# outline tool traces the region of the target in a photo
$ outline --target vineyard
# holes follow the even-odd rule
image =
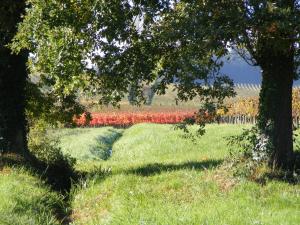
[[[159,107],[157,105],[153,107],[142,107],[137,110],[133,106],[130,108],[128,107],[122,110],[116,110],[110,111],[104,110],[100,112],[91,112],[91,120],[87,120],[85,116],[76,119],[76,125],[81,126],[99,127],[102,126],[129,126],[134,124],[143,123],[172,124],[176,124],[184,121],[185,119],[193,117],[198,113],[198,109],[195,105],[184,108],[180,107],[172,107],[174,106],[167,107],[163,105]],[[227,110],[218,110],[216,113],[217,120],[214,122],[236,124],[255,124],[258,115],[259,99],[258,95],[247,97],[243,97],[246,95],[239,95],[238,97],[226,103]],[[298,126],[298,122],[300,115],[300,88],[294,88],[293,95],[293,112],[294,124]],[[258,93],[260,87],[257,85],[251,85],[241,84],[236,86],[237,92],[242,91],[246,93],[250,91],[255,91]],[[198,119],[201,119],[198,114]]]
[[[250,117],[256,117],[258,114],[259,100],[258,96],[254,96],[256,97],[241,98],[234,102],[227,105],[228,111],[226,114],[228,116],[237,116],[244,115]],[[292,107],[293,105],[292,112],[293,117],[299,117],[300,115],[300,88],[299,90],[298,88],[293,90]]]
[[[92,117],[91,121],[87,121],[84,116],[76,120],[77,124],[80,126],[86,126],[86,125],[94,127],[97,126],[129,126],[134,124],[143,123],[171,124],[181,123],[184,119],[192,117],[195,113],[192,111],[178,111],[176,112],[166,112],[168,113],[160,112],[139,112],[133,113],[135,112],[129,113],[124,112],[118,113],[92,113]]]

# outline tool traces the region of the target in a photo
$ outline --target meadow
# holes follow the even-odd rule
[[[0,7],[0,225],[278,225],[300,225],[300,87],[296,85],[300,75],[300,1],[293,0],[287,1],[152,1],[50,0],[21,0],[15,1],[1,1]],[[237,84],[237,80],[244,80],[248,84]],[[262,85],[248,83],[255,81]],[[260,78],[251,76],[260,74]]]
[[[172,125],[140,124],[123,131],[106,128],[99,128],[92,131],[100,134],[107,133],[123,133],[118,139],[110,138],[115,142],[110,145],[103,143],[102,151],[112,151],[111,157],[100,161],[89,158],[82,159],[75,148],[69,148],[67,143],[72,143],[80,148],[80,140],[77,135],[70,136],[62,142],[64,149],[78,159],[78,169],[89,171],[93,174],[82,186],[74,191],[72,206],[73,212],[71,216],[74,224],[192,224],[300,224],[300,186],[290,184],[280,181],[269,181],[263,185],[244,179],[239,179],[232,176],[221,167],[225,159],[229,157],[229,150],[226,146],[225,137],[241,132],[243,126],[229,125],[212,125],[208,127],[205,135],[193,142],[183,137],[181,131],[174,131]],[[100,144],[96,139],[91,139],[89,151]]]
[[[300,224],[300,185],[287,183],[283,181],[269,180],[264,184],[233,176],[227,162],[230,157],[229,148],[226,144],[226,137],[239,133],[248,125],[209,125],[205,135],[193,141],[184,137],[182,131],[174,130],[172,125],[150,124],[138,124],[126,129],[117,129],[112,127],[64,129],[57,130],[53,133],[60,137],[62,151],[77,159],[76,170],[88,174],[85,179],[73,185],[69,199],[68,206],[65,210],[65,221],[72,221],[68,224],[89,224],[93,225],[104,224],[209,224]],[[6,167],[1,171],[0,182],[0,224],[61,224],[61,218],[57,214],[57,210],[64,208],[63,197],[50,189],[33,174],[24,168],[12,167]]]

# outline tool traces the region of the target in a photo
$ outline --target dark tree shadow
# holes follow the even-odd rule
[[[198,170],[198,171],[215,168],[223,162],[223,160],[206,160],[204,161],[190,161],[180,164],[166,164],[156,163],[150,164],[129,170],[126,171],[126,173],[137,174],[135,175],[146,176],[150,176],[163,173],[164,172],[176,171],[181,170],[187,170],[185,169],[192,170]]]
[[[12,215],[18,215],[22,216],[34,211],[37,215],[44,213],[45,207],[47,207],[51,210],[50,214],[58,219],[61,223],[62,224],[69,224],[66,217],[65,216],[65,210],[64,206],[65,205],[60,202],[55,202],[49,201],[49,199],[48,198],[44,198],[40,196],[31,196],[29,200],[23,197],[25,196],[19,195],[17,196],[15,195],[9,200],[15,203],[8,211],[12,212],[7,215],[1,215],[0,223],[3,224],[16,224],[17,221],[10,217]],[[33,221],[33,218],[28,218],[28,222],[31,221],[31,223],[35,222],[43,223],[47,223],[49,218],[37,221]]]
[[[297,185],[300,184],[300,149],[298,148],[296,148],[294,152],[294,166],[293,170],[287,170],[289,171],[281,170],[268,172],[265,177],[269,179],[267,180],[274,180],[282,182],[285,182],[293,185]],[[266,183],[266,179],[263,179],[263,182],[260,182],[264,184]]]
[[[300,150],[299,149],[294,152],[295,162],[295,169],[300,171]]]
[[[69,216],[69,212],[64,209],[69,208],[70,201],[69,200],[69,195],[72,184],[78,182],[82,176],[78,173],[71,167],[67,164],[53,165],[46,164],[45,162],[38,160],[33,154],[30,160],[26,159],[20,155],[12,153],[2,154],[0,157],[0,172],[5,167],[11,167],[19,169],[24,169],[33,176],[38,177],[53,191],[58,192],[64,196],[63,202],[58,202],[50,206],[53,210],[53,215],[63,224],[68,224]],[[20,207],[27,203],[21,198],[17,198],[12,201],[16,202],[18,207],[14,208],[15,213],[25,214],[27,209],[26,207]],[[39,199],[33,198],[31,201],[32,203],[28,209],[31,210],[31,207],[38,212],[39,208],[35,205],[44,205],[48,204],[47,199]]]
[[[4,166],[15,167],[28,167],[30,166],[28,162],[22,157],[16,154],[11,154],[5,153],[0,155],[0,171],[2,170]]]

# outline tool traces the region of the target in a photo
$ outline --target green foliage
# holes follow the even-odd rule
[[[298,1],[267,0],[261,1],[216,1],[212,0],[204,1],[161,1],[115,0],[111,1],[91,0],[74,1],[70,0],[63,1],[57,0],[44,1],[36,0],[28,0],[28,8],[23,22],[19,26],[19,31],[10,47],[16,52],[26,49],[34,53],[29,62],[31,73],[38,74],[42,83],[51,89],[51,94],[61,100],[87,90],[100,96],[99,102],[105,104],[111,103],[116,106],[130,88],[135,92],[134,103],[144,102],[143,87],[152,83],[159,78],[163,78],[155,90],[159,94],[164,94],[169,84],[174,84],[180,100],[186,101],[200,96],[202,101],[221,104],[225,98],[234,96],[233,83],[228,77],[220,73],[220,69],[226,59],[231,58],[231,50],[236,51],[247,63],[262,67],[263,81],[260,104],[259,128],[263,131],[268,122],[274,123],[272,134],[268,134],[273,146],[272,164],[276,167],[287,167],[292,166],[293,157],[290,109],[291,102],[282,100],[291,97],[291,85],[299,70],[299,15],[300,5]],[[287,118],[287,126],[282,125],[281,117]],[[287,135],[280,135],[281,125]]]
[[[72,170],[72,167],[76,164],[76,160],[67,155],[62,153],[61,149],[59,146],[59,140],[53,136],[48,133],[49,125],[41,120],[35,122],[34,126],[30,130],[28,140],[28,146],[32,154],[39,160],[45,163],[50,166],[56,166],[60,168],[63,168]]]
[[[53,126],[75,126],[74,116],[78,116],[85,112],[86,112],[85,107],[81,105],[77,102],[77,95],[70,95],[60,100],[50,92],[46,90],[41,83],[33,83],[28,81],[26,85],[26,96],[27,100],[26,111],[26,115],[30,126],[35,126],[34,123],[39,123],[39,121],[43,121]],[[89,113],[85,113],[86,118],[89,118]]]
[[[231,157],[229,161],[235,166],[231,168],[234,172],[237,177],[243,177],[260,182],[265,183],[267,179],[274,178],[282,179],[294,182],[298,182],[296,181],[299,180],[299,166],[297,162],[293,169],[293,173],[287,172],[283,170],[274,170],[270,164],[270,160],[272,156],[272,152],[273,146],[266,134],[269,130],[273,129],[269,127],[264,128],[268,131],[262,132],[261,132],[257,125],[249,129],[244,129],[242,133],[237,135],[231,136],[227,139]],[[296,133],[294,137],[294,142],[297,149],[299,140]],[[296,150],[295,154],[298,154]]]
[[[264,183],[271,172],[271,169],[268,164],[271,156],[270,153],[270,148],[267,147],[270,143],[268,139],[265,135],[261,133],[257,126],[253,126],[252,128],[248,129],[244,129],[242,133],[238,135],[232,136],[228,138],[228,146],[230,146],[231,162],[235,167],[230,168],[233,170],[233,174],[238,177],[242,177],[256,181]]]
[[[256,126],[253,127],[249,129],[244,129],[242,133],[238,135],[232,136],[228,138],[228,146],[231,146],[231,154],[234,155],[242,155],[243,157],[250,158],[252,157],[252,152],[257,142],[258,130]]]
[[[101,103],[111,103],[116,104],[128,91],[128,86],[136,92],[136,102],[145,101],[142,89],[145,84],[153,83],[160,77],[161,81],[155,92],[164,93],[167,85],[176,81],[176,88],[179,92],[179,99],[186,100],[198,96],[215,98],[219,100],[232,95],[232,84],[229,79],[219,74],[221,52],[227,52],[224,45],[220,46],[213,42],[207,42],[204,32],[193,38],[193,30],[184,31],[184,27],[188,25],[184,13],[179,12],[182,8],[180,2],[179,7],[173,7],[171,1],[112,1],[108,2],[88,0],[79,2],[67,0],[63,2],[55,0],[48,1],[28,0],[29,6],[23,23],[19,27],[19,32],[12,47],[16,52],[22,49],[29,49],[35,54],[30,61],[31,71],[37,72],[44,83],[52,88],[52,94],[59,96],[68,95],[77,91],[89,89],[95,94],[99,94]],[[88,69],[86,60],[90,60],[94,68]],[[174,18],[181,22],[175,26],[180,29],[174,30]],[[182,41],[181,33],[187,33],[188,38]]]
[[[227,111],[227,108],[220,103],[216,102],[212,102],[206,101],[208,102],[203,103],[200,108],[195,114],[192,118],[188,118],[186,119],[181,123],[177,125],[175,125],[175,129],[179,129],[184,131],[186,137],[194,140],[197,136],[199,137],[205,134],[205,126],[208,124],[215,123],[219,122],[220,116],[217,112],[221,109],[225,112]],[[197,130],[195,135],[189,131],[189,126],[196,124],[199,125],[198,126],[198,130]]]
[[[230,154],[231,156],[228,160],[228,165],[230,165],[230,169],[235,177],[239,178],[239,179],[243,178],[264,184],[268,176],[271,171],[270,167],[268,166],[268,162],[270,155],[266,156],[265,148],[261,149],[257,148],[259,136],[258,128],[255,126],[249,129],[244,129],[242,133],[238,135],[232,136],[227,138]]]
[[[39,121],[34,121],[34,124],[31,128],[28,137],[28,146],[31,156],[33,159],[33,166],[41,173],[41,177],[50,184],[53,189],[59,191],[63,193],[68,193],[71,188],[72,182],[77,180],[79,178],[79,174],[75,170],[76,159],[68,155],[63,153],[59,145],[59,140],[55,136],[51,135],[49,124],[41,120],[37,120]]]

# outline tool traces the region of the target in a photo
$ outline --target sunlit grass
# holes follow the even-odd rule
[[[206,134],[194,142],[182,137],[182,132],[173,130],[171,125],[140,124],[127,129],[119,140],[112,144],[112,157],[105,161],[84,164],[84,159],[81,163],[81,168],[87,171],[93,171],[93,175],[100,164],[99,173],[112,170],[105,176],[92,177],[80,188],[73,193],[73,218],[75,224],[180,224],[300,224],[300,186],[277,181],[269,181],[265,186],[245,180],[240,180],[227,176],[227,172],[217,168],[228,155],[228,147],[224,138],[241,132],[243,126],[225,125],[214,125],[208,126]],[[106,130],[97,130],[100,136]],[[81,147],[82,152],[90,150]],[[77,140],[81,139],[79,134]]]
[[[49,225],[60,224],[56,216],[63,211],[63,197],[53,192],[45,185],[41,181],[41,180],[24,169],[18,168],[4,167],[0,172],[0,224],[7,225]]]
[[[121,129],[115,129],[111,127],[105,127],[101,128],[87,128],[65,129],[61,129],[54,132],[56,136],[60,137],[61,144],[60,145],[64,153],[67,154],[80,161],[93,160],[105,160],[110,157],[109,155],[112,147],[111,144],[119,138],[122,134],[123,130]]]

